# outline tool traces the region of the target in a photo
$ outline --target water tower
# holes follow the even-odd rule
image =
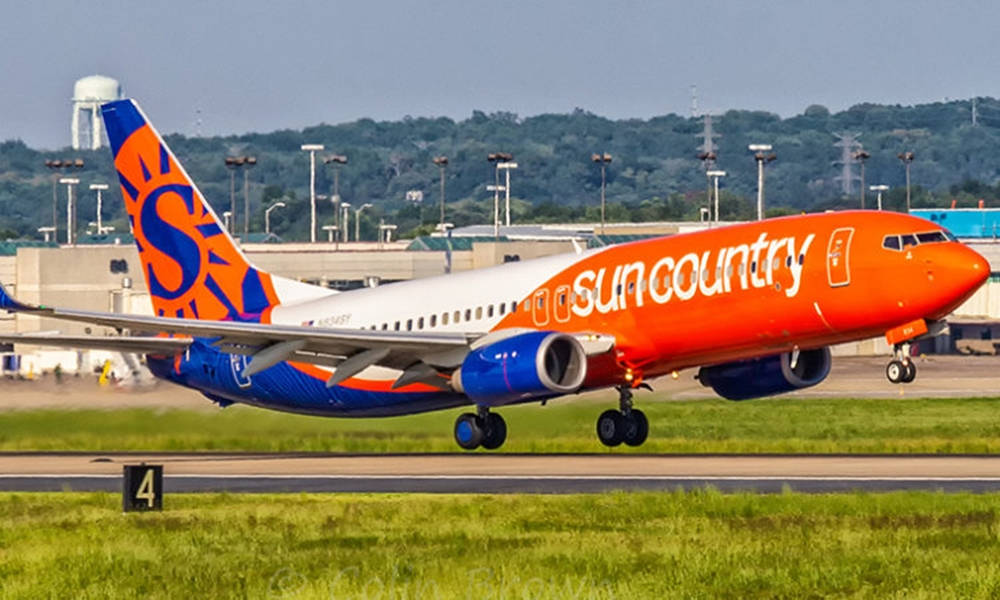
[[[99,75],[92,75],[78,80],[75,84],[72,105],[71,145],[73,149],[97,149],[106,143],[106,137],[103,126],[103,122],[99,113],[101,104],[112,101],[122,99],[121,85],[117,80]]]

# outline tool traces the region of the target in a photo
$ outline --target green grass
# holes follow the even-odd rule
[[[1000,453],[1000,398],[799,399],[777,398],[735,403],[715,399],[684,401],[639,401],[651,423],[650,440],[638,450],[644,452],[743,453]],[[334,419],[283,414],[239,405],[214,412],[154,409],[13,411],[0,413],[0,450],[110,451],[115,450],[178,451],[210,450],[239,451],[460,452],[452,438],[452,425],[458,410],[386,419]],[[502,452],[585,452],[604,451],[593,432],[597,415],[613,403],[561,400],[545,406],[527,405],[499,409],[508,422],[509,436]],[[621,446],[613,452],[636,451]]]
[[[0,598],[706,598],[729,597],[993,598],[1000,594],[999,540],[1000,496],[990,495],[915,493],[832,495],[728,495],[705,491],[695,492],[550,496],[309,495],[175,495],[166,497],[166,510],[159,514],[121,514],[116,494],[0,494]]]

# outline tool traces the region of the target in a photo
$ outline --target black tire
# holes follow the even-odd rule
[[[622,442],[626,426],[624,417],[620,411],[611,409],[602,413],[598,419],[596,428],[598,437],[605,446],[612,447],[619,446]]]
[[[477,415],[470,413],[465,413],[457,417],[454,428],[454,437],[459,446],[467,450],[474,450],[481,445],[484,437],[484,433],[483,428]]]
[[[487,415],[483,429],[484,433],[481,444],[484,449],[493,450],[500,448],[506,440],[507,434],[507,427],[505,421],[501,415],[492,412]]]
[[[905,360],[904,363],[905,369],[905,373],[902,380],[903,383],[912,383],[915,379],[917,370],[915,363],[911,360]]]
[[[888,380],[892,383],[897,384],[902,383],[907,372],[906,368],[902,361],[896,360],[891,360],[886,367],[886,375]]]
[[[647,440],[649,428],[648,420],[645,415],[641,410],[633,409],[625,419],[626,423],[623,440],[626,445],[633,447],[637,447],[643,444]]]

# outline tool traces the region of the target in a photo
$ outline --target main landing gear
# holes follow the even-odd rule
[[[647,418],[642,411],[633,408],[631,388],[623,385],[616,388],[619,392],[620,410],[608,410],[601,414],[597,421],[597,434],[601,442],[608,447],[615,447],[624,442],[627,446],[638,447],[646,441],[649,427]]]
[[[894,357],[888,364],[886,368],[886,375],[888,380],[893,384],[908,383],[914,381],[916,374],[916,366],[909,354],[910,345],[906,343],[894,345],[893,349]]]
[[[464,413],[457,418],[454,428],[454,437],[459,446],[467,450],[474,450],[481,446],[489,451],[499,448],[504,443],[507,433],[506,421],[498,414],[490,412],[488,408],[479,406],[476,413]]]

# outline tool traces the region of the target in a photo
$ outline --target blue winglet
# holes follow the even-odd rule
[[[6,310],[12,312],[16,312],[28,309],[28,307],[16,300],[7,293],[6,289],[2,283],[0,283],[0,309]]]

